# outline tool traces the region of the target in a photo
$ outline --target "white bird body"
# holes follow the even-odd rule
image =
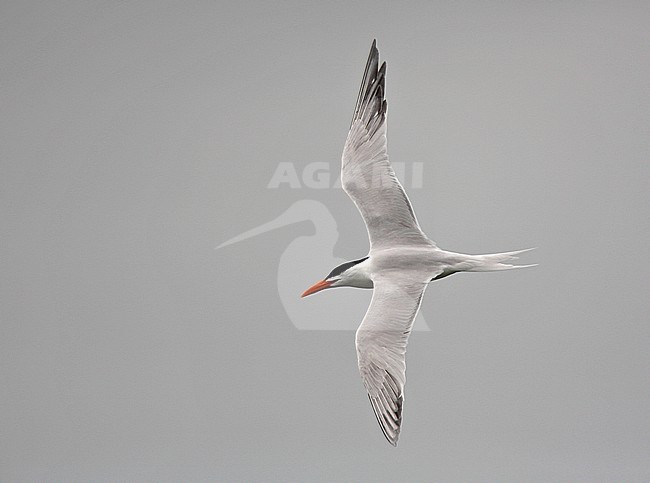
[[[356,343],[359,370],[374,412],[385,437],[392,445],[396,446],[401,427],[405,371],[405,354],[407,342],[425,290],[429,283],[457,272],[488,271],[527,267],[506,264],[524,250],[489,255],[469,255],[442,250],[424,234],[419,225],[409,200],[389,163],[386,146],[385,61],[379,68],[379,54],[374,41],[370,52],[350,128],[342,156],[341,179],[343,188],[358,208],[365,222],[370,242],[370,251],[366,257],[339,265],[328,276],[305,291],[303,297],[331,287],[347,286],[361,288],[373,288],[372,301],[356,334]]]
[[[406,245],[402,246],[384,247],[371,250],[367,257],[344,272],[341,279],[334,286],[338,287],[373,288],[375,277],[389,277],[395,273],[407,275],[410,280],[428,283],[458,272],[473,272],[494,271],[530,267],[536,265],[510,265],[502,262],[515,259],[517,255],[532,249],[526,249],[517,251],[484,255],[471,255],[446,251],[435,246],[417,245]]]

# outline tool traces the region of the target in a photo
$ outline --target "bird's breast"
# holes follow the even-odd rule
[[[392,272],[411,273],[413,277],[419,278],[420,274],[422,279],[428,281],[432,278],[431,274],[436,274],[440,272],[440,265],[438,262],[433,250],[427,247],[393,247],[395,248],[384,249],[371,254],[369,259],[370,263],[370,270],[373,275]]]

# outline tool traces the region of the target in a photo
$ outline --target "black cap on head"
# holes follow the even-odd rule
[[[338,266],[331,271],[325,279],[327,280],[331,278],[339,275],[347,270],[351,267],[368,259],[368,257],[364,257],[364,258],[344,263]]]

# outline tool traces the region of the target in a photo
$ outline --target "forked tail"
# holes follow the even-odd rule
[[[520,265],[514,265],[507,263],[503,263],[518,259],[517,255],[534,249],[533,247],[528,249],[494,254],[474,255],[471,260],[475,262],[471,268],[466,269],[466,271],[477,272],[507,270],[511,269],[533,267],[538,264]]]

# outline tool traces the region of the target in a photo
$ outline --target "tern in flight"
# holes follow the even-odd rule
[[[359,370],[373,410],[385,437],[393,446],[397,445],[401,427],[405,380],[405,354],[408,338],[425,290],[429,283],[459,272],[484,272],[528,267],[533,265],[512,265],[507,263],[525,250],[483,255],[469,255],[442,250],[424,234],[419,225],[408,197],[390,165],[387,153],[385,83],[386,63],[379,64],[379,53],[373,40],[342,157],[341,180],[343,188],[358,208],[366,225],[370,243],[368,256],[338,265],[325,278],[306,290],[302,297],[330,288],[343,286],[374,289],[370,305],[356,333],[356,345]]]

